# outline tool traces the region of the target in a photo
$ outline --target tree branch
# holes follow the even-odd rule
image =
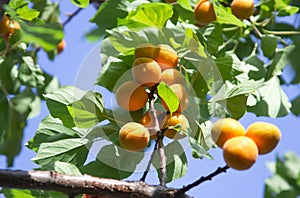
[[[68,195],[72,196],[80,194],[88,194],[100,196],[113,197],[131,197],[138,198],[142,197],[145,198],[149,197],[174,198],[187,198],[191,196],[183,194],[178,194],[178,190],[171,188],[167,188],[163,186],[157,186],[149,185],[143,182],[131,182],[115,180],[113,179],[99,178],[87,175],[79,176],[72,176],[58,173],[51,171],[27,171],[29,172],[18,170],[0,170],[0,186],[8,188],[31,189],[36,189],[62,192]]]
[[[64,28],[73,18],[74,17],[78,14],[79,14],[82,9],[83,8],[78,8],[76,11],[68,15],[68,17],[62,24]]]

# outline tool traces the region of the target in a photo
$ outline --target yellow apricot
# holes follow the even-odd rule
[[[154,60],[150,58],[142,57],[143,58],[138,58],[134,60],[132,71],[132,75],[135,81],[139,83],[148,87],[151,87],[158,83],[161,77],[161,69],[159,64]]]
[[[139,151],[143,150],[148,145],[150,137],[148,130],[142,125],[138,123],[134,122],[128,122],[130,123],[127,123],[120,129],[119,134],[119,141],[122,147],[126,149],[127,150],[136,152]]]
[[[178,56],[175,50],[168,45],[162,44],[161,44],[156,47],[154,52],[153,59],[158,62],[162,70],[164,70],[170,68],[174,68],[177,66],[178,62]]]
[[[273,124],[265,122],[255,122],[248,127],[246,134],[246,136],[254,140],[254,141],[257,145],[259,150],[259,154],[266,154],[272,151],[277,145],[281,137],[281,133],[279,128]]]
[[[168,69],[164,70],[161,74],[160,82],[164,82],[168,85],[171,86],[169,85],[176,84],[185,84],[185,79],[184,77],[178,70],[170,68],[171,69]]]
[[[216,17],[215,12],[213,6],[213,4],[208,1],[210,0],[200,0],[196,5],[194,11],[194,17],[196,24],[197,25],[201,26],[205,26],[212,22],[216,20]]]
[[[245,129],[242,124],[238,121],[234,119],[230,118],[222,118],[224,119],[219,119],[213,126],[211,130],[211,136],[214,141],[218,147],[222,148],[225,142],[231,138],[238,136],[244,136],[246,132],[245,133]]]
[[[21,28],[20,24],[16,21],[11,21],[9,25],[9,29],[8,32],[7,32],[2,35],[5,41],[8,41],[13,34],[14,34],[15,30],[20,30]]]
[[[152,58],[153,58],[154,52],[156,47],[154,45],[150,44],[144,44],[142,45],[141,45],[136,48],[135,47],[134,55],[135,59],[143,57]]]
[[[10,20],[7,15],[4,15],[1,21],[0,22],[0,34],[3,35],[9,32],[10,26]]]
[[[57,54],[59,54],[65,49],[66,43],[64,39],[62,39],[57,46],[56,50],[57,48]]]
[[[257,146],[254,141],[250,138],[245,136],[238,136],[230,139],[226,141],[223,147],[223,156],[225,161],[227,165],[228,166],[234,169],[239,170],[244,170],[248,169],[255,163],[258,156],[258,150]]]
[[[133,81],[127,81],[116,90],[116,99],[118,104],[123,108],[130,111],[136,111],[144,107],[147,102],[148,98],[148,95],[144,88],[139,84]]]
[[[171,128],[167,129],[164,133],[164,135],[171,139],[180,139],[186,137],[186,134],[188,134],[189,122],[187,118],[182,114],[178,113],[173,113],[172,115],[170,114],[167,115],[163,128],[173,127],[177,125],[181,125],[180,130],[181,128],[182,133],[183,134],[181,134],[174,129]]]
[[[254,1],[252,0],[233,0],[231,4],[231,8],[232,12],[237,18],[242,19],[247,19],[251,17],[249,16],[252,16],[254,12]]]
[[[177,110],[175,111],[177,112],[181,112],[186,110],[188,106],[189,103],[188,96],[187,92],[185,88],[182,84],[171,84],[173,85],[169,86],[170,88],[175,94],[178,98],[179,100],[179,105]],[[169,109],[164,101],[162,99],[162,104],[167,111],[169,111]]]

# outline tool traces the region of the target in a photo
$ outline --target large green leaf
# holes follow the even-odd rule
[[[77,6],[81,8],[86,8],[89,4],[89,0],[71,0],[72,3]]]
[[[272,58],[274,56],[276,48],[277,48],[278,40],[279,38],[271,34],[270,35],[266,34],[264,34],[263,36],[262,34],[261,41],[261,48],[263,52],[264,56],[269,57],[267,58]]]
[[[100,177],[106,178],[123,179],[129,176],[135,171],[136,167],[144,157],[144,152],[130,152],[112,144],[102,147],[97,155],[95,160],[89,163],[81,168],[81,172],[95,176]]]
[[[187,160],[184,149],[179,142],[175,140],[163,148],[167,159],[166,163],[167,179],[167,183],[173,181],[182,177],[186,174],[187,170]],[[156,151],[152,162],[153,166],[156,168],[159,178],[160,176],[160,159],[158,151]]]
[[[8,114],[9,116],[9,103],[7,99],[5,93],[4,95],[2,91],[0,91],[0,123],[1,121],[0,128],[0,146],[3,143],[5,135],[7,131],[6,130],[8,126],[9,119]]]
[[[222,34],[222,26],[219,24],[209,24],[205,29],[205,30],[203,33],[204,39],[205,37],[205,42],[207,46],[206,50],[211,54],[213,55],[220,51],[218,51],[219,46],[220,46],[223,44],[224,40]]]
[[[294,115],[299,116],[300,114],[300,95],[298,96],[294,99],[292,101],[292,106],[291,110]]]
[[[77,138],[70,138],[68,139],[64,139],[53,142],[45,142],[41,144],[38,151],[36,155],[32,160],[34,162],[38,164],[39,166],[43,167],[51,168],[53,167],[55,162],[58,161],[71,163],[79,167],[83,165],[86,160],[89,149],[91,145],[92,144],[85,139]]]
[[[168,85],[167,85],[163,82],[162,82],[158,85],[157,89],[159,97],[164,101],[168,108],[171,113],[175,112],[178,108],[179,104],[179,100],[176,94],[170,89]]]
[[[291,104],[290,103],[287,96],[286,95],[282,89],[280,85],[280,83],[278,77],[274,76],[269,80],[265,82],[263,86],[258,89],[255,93],[249,96],[248,101],[248,111],[255,113],[258,116],[268,116],[273,118],[280,117],[287,115],[290,111]]]
[[[82,176],[82,175],[78,168],[73,164],[65,162],[56,161],[55,163],[54,161],[54,170],[59,173],[62,173],[67,175],[71,175]]]
[[[241,27],[246,27],[246,24],[241,21],[232,14],[228,12],[225,8],[215,1],[214,2],[214,10],[216,14],[217,22],[221,23],[222,24],[230,24],[235,25]]]

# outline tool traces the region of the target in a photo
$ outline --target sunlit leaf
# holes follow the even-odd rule
[[[161,82],[158,86],[157,88],[158,94],[163,101],[164,101],[168,108],[171,113],[175,112],[178,108],[179,104],[179,100],[176,94],[170,89],[168,85],[167,85],[163,82]]]
[[[89,4],[89,0],[71,0],[72,3],[77,6],[81,8],[86,8]]]

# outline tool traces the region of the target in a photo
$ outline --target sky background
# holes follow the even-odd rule
[[[281,140],[275,150],[269,154],[260,156],[251,169],[244,171],[238,171],[231,169],[226,173],[218,175],[211,181],[206,182],[188,192],[188,194],[195,197],[218,198],[222,197],[229,198],[258,198],[263,197],[264,184],[264,180],[271,175],[266,165],[266,162],[275,160],[277,154],[281,155],[288,151],[293,151],[300,156],[299,136],[300,119],[290,114],[284,118],[273,119],[262,117],[257,117],[253,114],[246,114],[240,121],[246,128],[252,123],[258,121],[267,121],[276,124],[281,130],[283,134]],[[95,90],[94,82],[101,68],[99,53],[100,53],[100,42],[93,43],[87,42],[83,35],[87,32],[94,26],[87,21],[97,12],[93,6],[90,6],[82,11],[65,27],[65,38],[67,46],[63,52],[53,61],[48,60],[46,54],[42,51],[39,52],[39,64],[48,72],[57,76],[62,85],[75,85],[82,89]],[[189,184],[203,176],[213,172],[217,167],[225,165],[222,155],[221,149],[213,149],[210,153],[216,160],[205,159],[201,160],[190,157],[191,150],[187,150],[188,162],[188,172],[186,176],[168,184],[169,187],[179,187]],[[31,170],[37,166],[29,160],[35,156],[35,153],[23,146],[20,155],[15,158],[15,164],[11,169]],[[48,113],[45,103],[42,103],[42,107],[40,115],[29,120],[25,129],[23,144],[32,138],[40,122]],[[74,12],[77,8],[71,4],[69,0],[64,0],[59,2],[61,3],[61,10],[62,22],[66,18],[64,14]],[[290,86],[285,86],[284,89],[290,99],[294,97],[300,92],[300,87]],[[155,172],[151,172],[146,182],[153,184],[158,183]],[[284,72],[284,78],[288,80],[291,79],[292,71],[287,67]],[[0,155],[0,169],[6,168],[5,158]],[[130,180],[139,179],[141,174],[137,173],[130,177]],[[109,102],[109,96],[103,94],[105,102]]]

